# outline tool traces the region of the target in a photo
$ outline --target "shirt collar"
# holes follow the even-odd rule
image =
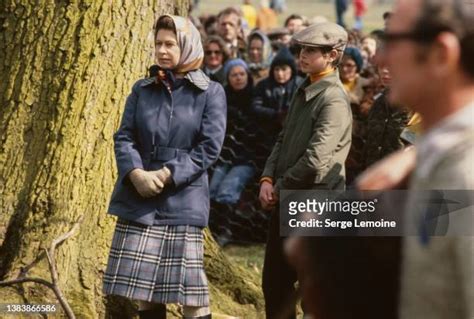
[[[301,86],[301,89],[303,89],[305,94],[305,98],[306,102],[310,100],[327,88],[333,85],[338,82],[340,83],[338,70],[336,69],[335,71],[330,73],[314,83],[310,83],[309,77],[305,80]]]

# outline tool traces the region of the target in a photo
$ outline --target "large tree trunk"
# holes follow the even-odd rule
[[[60,284],[76,315],[82,318],[103,317],[117,309],[126,317],[131,303],[114,301],[114,310],[107,306],[101,292],[102,279],[115,219],[106,215],[106,208],[116,176],[112,137],[119,123],[124,103],[134,81],[144,76],[152,61],[154,20],[162,13],[186,14],[187,0],[174,1],[167,0],[113,1],[106,0],[40,1],[34,4],[30,1],[2,0],[0,6],[0,244],[0,280],[16,277],[20,269],[34,260],[43,247],[48,247],[53,239],[68,231],[79,216],[86,215],[77,235],[65,242],[56,252]],[[206,265],[214,294],[226,295],[239,304],[252,303],[259,309],[261,303],[258,289],[239,278],[239,271],[230,264],[210,237],[206,236]],[[0,301],[5,302],[36,303],[56,302],[53,293],[36,284],[25,284],[20,288],[0,288]],[[30,271],[32,276],[50,279],[47,263],[43,260]]]

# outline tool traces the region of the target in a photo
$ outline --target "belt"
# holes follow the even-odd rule
[[[152,151],[151,154],[151,160],[168,161],[173,159],[179,155],[177,154],[184,153],[189,153],[189,150],[169,147],[159,146],[155,146]]]

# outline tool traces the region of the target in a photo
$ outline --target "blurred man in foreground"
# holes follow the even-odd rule
[[[390,20],[385,38],[386,49],[384,59],[392,71],[392,87],[391,102],[408,105],[422,116],[424,134],[412,149],[397,152],[368,170],[358,181],[358,188],[366,190],[379,190],[396,188],[409,176],[409,189],[414,192],[418,190],[474,190],[474,46],[474,1],[468,0],[398,0]],[[411,198],[404,213],[407,219],[419,221],[419,232],[417,236],[408,236],[403,239],[402,268],[399,313],[400,319],[449,319],[453,318],[466,319],[474,318],[473,243],[473,216],[472,205],[461,212],[455,212],[441,218],[449,218],[449,228],[466,226],[471,236],[459,236],[453,235],[438,237],[423,234],[423,217],[418,215],[417,203]],[[337,279],[336,272],[343,260],[336,261],[341,252],[325,252],[329,256],[334,256],[332,263],[312,256],[323,252],[315,250],[316,241],[312,239],[293,239],[287,243],[286,250],[299,275],[303,275],[302,288],[303,300],[309,313],[317,318],[323,313],[325,319],[345,318],[337,315],[341,309],[349,308],[357,294],[345,300],[342,296],[328,304],[318,304],[326,293],[323,288],[343,292],[365,284],[356,278],[366,278],[366,271],[354,272],[356,280],[346,283],[323,285],[327,280],[321,274],[321,267],[325,266],[326,275],[331,274]],[[367,303],[367,308],[360,307],[351,313],[351,318],[368,318],[364,312],[369,311],[373,303]],[[352,266],[351,260],[345,260]]]
[[[423,119],[424,135],[416,146],[417,152],[416,165],[410,181],[410,190],[432,189],[437,190],[474,190],[474,24],[474,2],[467,0],[398,0],[386,34],[386,53],[384,58],[392,71],[392,100],[412,107]],[[451,214],[449,228],[464,223],[470,228],[471,237],[453,236],[424,238],[421,224],[419,237],[406,237],[403,243],[402,286],[401,291],[400,318],[419,318],[442,319],[454,318],[467,319],[474,318],[474,307],[472,207],[462,215]],[[407,204],[406,219],[418,218],[417,203],[415,198]]]

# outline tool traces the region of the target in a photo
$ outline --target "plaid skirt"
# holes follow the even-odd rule
[[[103,293],[110,295],[119,295],[130,299],[141,300],[163,304],[174,303],[189,306],[209,306],[208,284],[203,265],[203,236],[201,228],[187,225],[160,225],[146,226],[119,218],[116,225],[103,283]]]

